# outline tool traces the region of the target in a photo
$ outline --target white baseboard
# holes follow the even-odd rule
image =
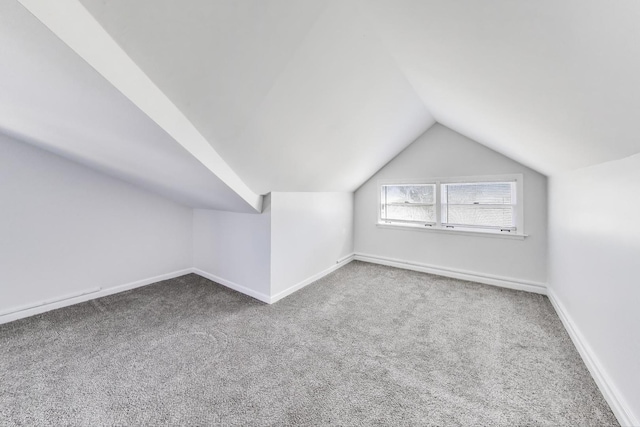
[[[0,313],[0,324],[2,324],[80,303],[129,290],[192,273],[199,275],[222,285],[257,299],[266,303],[271,304],[336,270],[353,260],[353,253],[338,262],[333,266],[279,293],[273,297],[253,290],[197,268],[190,268],[177,271],[105,289],[98,287],[28,305],[12,308]]]
[[[640,421],[635,416],[607,373],[595,353],[586,340],[560,300],[556,296],[552,289],[548,289],[548,296],[552,304],[574,344],[595,381],[601,392],[611,408],[619,423],[623,426],[640,426]]]
[[[491,285],[501,287],[525,291],[539,294],[546,295],[547,289],[546,284],[542,283],[507,277],[486,274],[457,269],[440,267],[419,263],[367,254],[355,253],[355,260],[405,269],[433,274],[448,277]]]
[[[155,283],[161,281],[171,279],[191,273],[193,269],[185,269],[145,279],[140,280],[117,286],[104,289],[99,287],[77,293],[56,298],[52,300],[47,300],[5,311],[4,314],[0,314],[0,324],[6,323],[27,317],[39,314],[60,308],[118,293]]]
[[[269,295],[250,289],[244,286],[238,284],[231,281],[207,272],[197,268],[193,268],[191,271],[196,274],[229,288],[241,293],[252,297],[266,303],[271,303],[271,299]]]
[[[333,265],[326,269],[294,285],[270,297],[270,303],[274,303],[287,296],[322,278],[332,272],[340,268],[354,260],[355,254],[351,254],[342,258]]]

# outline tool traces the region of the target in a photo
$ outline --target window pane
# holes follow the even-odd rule
[[[383,203],[420,203],[435,204],[435,184],[430,184],[428,185],[386,185],[382,186],[383,198]]]
[[[513,209],[511,206],[507,207],[490,207],[474,205],[452,205],[444,206],[442,223],[476,226],[490,226],[508,228],[516,227],[513,221]]]
[[[428,222],[436,222],[435,211],[435,206],[392,205],[388,205],[386,208],[386,215],[383,213],[382,219],[388,220]]]
[[[511,197],[515,194],[515,182],[502,182],[497,183],[465,183],[447,184],[443,185],[443,203],[454,204],[515,204],[515,197]]]

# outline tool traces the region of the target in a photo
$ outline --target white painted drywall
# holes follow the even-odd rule
[[[128,1],[80,0],[103,28],[192,122],[236,172],[257,194],[272,191],[351,191],[416,137],[427,120],[425,109],[439,122],[543,173],[552,174],[628,156],[640,151],[640,84],[640,42],[640,2],[633,0],[592,0],[572,1],[439,0],[293,1],[289,0],[233,1],[190,0],[187,5],[173,0],[144,0]],[[63,1],[22,1],[67,13]],[[348,165],[334,170],[331,165]]]
[[[271,228],[271,295],[274,296],[336,265],[338,261],[353,253],[353,214],[354,210],[353,193],[291,193],[277,192],[271,194],[272,223]]]
[[[353,191],[432,124],[434,120],[365,17],[360,13],[361,1],[301,1],[263,0],[254,2],[190,0],[188,6],[169,0],[110,1],[82,0],[83,4],[108,33],[199,130],[214,148],[255,193],[264,194],[273,191],[302,192]],[[21,0],[40,6],[44,3]],[[102,52],[94,47],[89,53]],[[57,2],[55,9],[64,10]]]
[[[194,210],[193,233],[193,265],[210,279],[266,302],[271,302],[273,298],[309,279],[322,273],[335,266],[338,261],[353,253],[353,193],[278,193],[265,197],[265,211],[261,214],[248,214],[198,209]]]
[[[549,183],[549,286],[583,337],[628,408],[634,414],[636,422],[640,422],[640,282],[639,278],[640,242],[640,154],[631,157],[551,177]]]
[[[101,287],[107,289],[191,267],[191,237],[192,215],[190,209],[139,189],[125,182],[109,177],[40,149],[0,134],[0,312]]]
[[[193,213],[193,264],[195,268],[206,273],[208,278],[267,302],[270,294],[270,255],[271,233],[271,217],[269,197],[264,197],[264,212],[260,214],[248,214],[220,211],[195,209]]]
[[[461,270],[488,275],[499,276],[515,280],[545,283],[547,276],[546,256],[547,250],[547,208],[546,177],[459,134],[437,123],[355,192],[355,253],[396,259],[444,268]],[[523,174],[524,188],[525,233],[530,235],[524,240],[516,240],[479,236],[458,235],[435,232],[378,228],[378,179],[416,179],[433,177],[495,175],[501,174]]]
[[[98,73],[18,2],[0,2],[0,72],[0,132],[12,135],[122,180],[127,181],[185,205],[193,207],[248,212],[255,211],[247,202],[166,132]],[[56,9],[65,11],[61,1]],[[83,37],[95,41],[87,32]],[[108,64],[119,66],[115,61]]]
[[[633,0],[603,1],[599,0],[567,1],[541,1],[467,0],[445,1],[407,0],[366,0],[361,8],[370,18],[386,48],[437,121],[483,144],[547,175],[621,158],[640,151],[640,86],[636,83],[640,70],[640,43],[632,42],[640,39],[640,2]]]

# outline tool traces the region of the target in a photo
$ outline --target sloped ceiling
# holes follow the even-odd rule
[[[248,187],[258,195],[273,191],[353,191],[436,121],[547,175],[640,153],[640,25],[640,3],[634,0],[605,1],[445,0],[214,0],[79,0],[115,42],[188,119]]]
[[[594,0],[482,0],[451,1],[443,0],[369,0],[365,9],[389,51],[437,121],[495,150],[548,175],[628,156],[640,151],[640,3],[633,0],[608,1]]]
[[[362,14],[358,1],[225,0],[221,1],[195,0],[180,2],[173,0],[153,0],[119,1],[83,0],[82,2],[107,31],[156,84],[184,113],[252,190],[261,194],[271,191],[353,191],[435,122]]]
[[[164,91],[180,106],[252,188],[258,191],[311,189],[347,189],[405,145],[409,139],[432,122],[413,96],[417,95],[437,121],[548,175],[626,156],[640,151],[640,3],[634,0],[606,1],[444,0],[282,1],[197,1],[181,2],[173,1],[81,0],[85,6]],[[362,173],[343,176],[344,169],[362,168]]]
[[[245,212],[255,212],[254,208],[240,197],[193,156],[184,149],[44,26],[16,1],[0,2],[0,117],[0,131],[65,156],[108,174],[127,181],[189,206]]]

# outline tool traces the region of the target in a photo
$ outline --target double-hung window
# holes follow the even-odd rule
[[[379,224],[460,231],[523,235],[522,182],[522,175],[446,178],[428,179],[412,182],[380,182],[380,203]]]
[[[461,183],[441,183],[441,200],[442,226],[449,228],[462,227],[491,229],[512,232],[517,230],[516,204],[517,200],[515,180],[508,182],[483,182]]]

